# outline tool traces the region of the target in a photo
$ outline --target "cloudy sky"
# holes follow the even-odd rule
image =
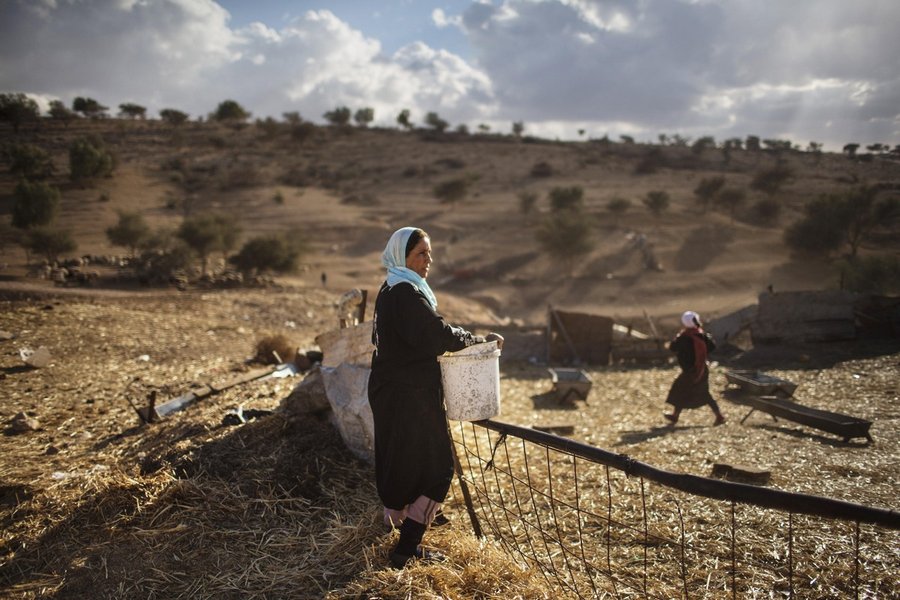
[[[723,139],[750,135],[791,141],[805,148],[812,141],[824,143],[827,150],[839,151],[845,142],[900,144],[900,2],[894,0],[47,0],[0,0],[0,92],[26,92],[44,103],[57,98],[69,105],[76,96],[90,96],[116,112],[119,104],[134,101],[155,117],[161,108],[176,108],[196,117],[210,113],[224,99],[235,99],[255,116],[280,118],[285,111],[298,111],[306,119],[322,122],[322,113],[339,106],[374,108],[376,125],[395,126],[397,113],[408,108],[417,124],[432,110],[454,126],[488,124],[493,131],[510,132],[512,121],[524,122],[527,134],[567,139],[627,136],[656,143],[660,134]]]

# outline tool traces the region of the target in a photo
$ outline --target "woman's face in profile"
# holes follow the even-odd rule
[[[413,249],[406,258],[406,267],[415,272],[422,278],[426,278],[432,261],[430,238],[424,236]]]

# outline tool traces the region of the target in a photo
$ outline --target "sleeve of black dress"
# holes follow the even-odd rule
[[[396,306],[398,313],[395,318],[398,333],[409,345],[436,357],[448,351],[456,351],[484,340],[481,336],[477,336],[460,327],[451,326],[438,313],[432,309],[426,298],[410,285],[398,283],[397,292],[402,290]]]

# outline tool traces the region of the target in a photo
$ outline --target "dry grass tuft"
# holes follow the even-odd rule
[[[273,334],[262,338],[257,342],[254,357],[254,361],[264,364],[270,364],[289,363],[294,361],[297,353],[297,346],[283,334]]]

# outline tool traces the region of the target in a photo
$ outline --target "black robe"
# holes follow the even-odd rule
[[[376,483],[379,496],[387,508],[401,510],[422,495],[442,503],[450,489],[453,473],[453,457],[443,401],[439,364],[436,357],[447,351],[455,351],[485,340],[461,328],[451,326],[432,309],[425,296],[408,283],[397,283],[392,289],[383,284],[375,303],[373,339],[376,349],[373,355],[368,394],[374,418]]]
[[[715,349],[715,343],[711,335],[701,330],[689,329],[682,332],[671,342],[670,349],[675,352],[680,366],[682,370],[671,386],[666,402],[678,408],[685,409],[697,408],[706,405],[715,406],[715,402],[709,391],[709,373],[706,363],[708,352]]]

